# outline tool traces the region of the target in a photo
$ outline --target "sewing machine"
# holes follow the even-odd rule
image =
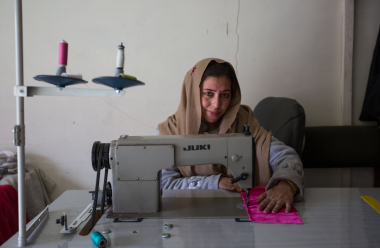
[[[348,247],[352,244],[358,244],[362,247],[371,247],[379,242],[378,233],[379,227],[378,212],[359,197],[364,194],[380,200],[380,191],[375,188],[309,188],[305,189],[305,200],[293,203],[306,224],[300,225],[281,225],[262,223],[240,223],[247,215],[245,209],[239,209],[236,204],[242,201],[240,194],[221,190],[163,190],[162,199],[159,187],[159,170],[199,163],[222,163],[227,166],[236,179],[241,187],[252,187],[254,178],[252,165],[255,158],[251,135],[237,134],[211,135],[132,137],[125,135],[109,143],[95,142],[92,153],[93,165],[96,169],[98,182],[101,168],[105,168],[105,175],[112,169],[113,190],[111,194],[113,207],[120,212],[101,217],[92,230],[102,232],[112,247],[222,247],[226,246],[253,247],[274,247],[284,243],[289,247],[301,247],[307,243],[316,247],[329,246],[341,246]],[[51,210],[45,224],[40,227],[39,233],[33,240],[33,247],[87,247],[91,241],[90,237],[80,235],[87,225],[79,232],[74,231],[81,222],[87,219],[86,215],[90,197],[87,190],[69,190],[62,195],[49,207]],[[69,216],[64,222],[74,220],[72,224],[64,229],[70,230],[59,233],[53,220],[60,217],[63,210]],[[17,242],[17,234],[1,247],[14,247]],[[139,223],[117,223],[121,221],[134,222],[133,218],[147,218]],[[136,206],[133,201],[144,205],[134,213],[130,213]],[[246,180],[240,176],[242,172],[247,174]],[[131,192],[128,187],[140,193]]]
[[[118,140],[114,140],[110,143],[95,142],[92,151],[92,163],[94,170],[98,172],[96,189],[98,188],[99,178],[99,173],[102,168],[106,169],[104,182],[106,183],[107,169],[112,169],[112,209],[108,215],[109,218],[133,218],[158,217],[162,216],[161,207],[160,171],[163,169],[194,165],[213,164],[221,164],[227,167],[233,176],[232,183],[237,183],[242,188],[246,188],[248,198],[249,189],[253,187],[254,179],[255,147],[254,140],[247,125],[242,127],[242,133],[204,135],[191,135],[183,136],[179,135],[167,136],[134,136],[122,135]],[[103,193],[102,210],[103,208],[106,189],[103,187]],[[99,195],[96,191],[95,198]]]

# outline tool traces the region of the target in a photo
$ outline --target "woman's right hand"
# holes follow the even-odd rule
[[[230,191],[234,191],[241,192],[245,191],[245,189],[240,188],[238,184],[237,183],[231,184],[231,180],[234,178],[222,177],[220,177],[219,183],[218,184],[218,188],[221,189],[225,189]]]

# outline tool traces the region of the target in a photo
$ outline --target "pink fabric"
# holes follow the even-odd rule
[[[10,185],[0,185],[0,246],[6,242],[10,238],[18,231],[18,192]],[[28,215],[26,215],[26,223],[30,222]]]
[[[297,211],[292,205],[291,213],[285,213],[285,206],[277,213],[270,213],[266,214],[262,211],[257,210],[259,203],[255,203],[259,195],[265,192],[265,186],[261,186],[259,187],[255,187],[251,189],[249,194],[250,196],[250,205],[248,208],[246,205],[246,192],[241,192],[241,195],[250,220],[255,222],[268,223],[294,224],[303,224],[303,223]]]

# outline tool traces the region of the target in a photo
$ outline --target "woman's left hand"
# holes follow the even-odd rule
[[[264,211],[264,213],[277,213],[285,204],[286,208],[285,212],[288,213],[291,211],[291,208],[293,201],[294,196],[292,187],[288,182],[284,181],[280,181],[275,187],[265,192],[259,196],[256,202],[260,203],[257,209],[260,211]]]

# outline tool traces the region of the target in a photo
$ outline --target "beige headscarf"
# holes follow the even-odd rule
[[[200,85],[203,74],[208,65],[212,61],[219,63],[226,63],[233,69],[232,65],[224,60],[212,58],[208,58],[200,61],[191,69],[187,73],[184,79],[182,88],[181,99],[177,112],[166,120],[158,125],[159,130],[162,135],[187,135],[200,133],[201,117]],[[254,116],[250,107],[244,105],[240,105],[241,99],[241,94],[239,85],[237,85],[237,89],[232,97],[230,105],[223,117],[220,126],[219,134],[232,133],[240,133],[242,125],[250,125],[250,130],[255,140],[256,146],[255,181],[255,186],[266,186],[271,176],[269,161],[269,152],[272,133],[261,127]],[[188,177],[198,175],[214,175],[221,174],[228,177],[232,176],[228,169],[224,166],[219,164],[209,164],[205,165],[178,167],[184,177]]]

